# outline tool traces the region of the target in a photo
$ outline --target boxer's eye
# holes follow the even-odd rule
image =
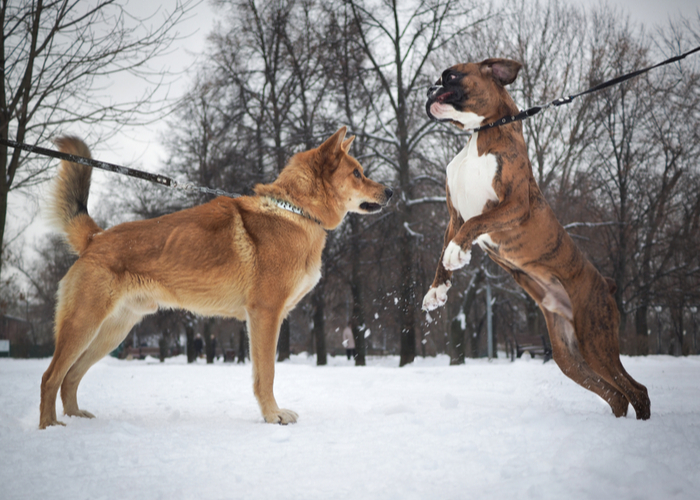
[[[446,70],[442,75],[441,80],[443,84],[443,85],[447,85],[457,83],[460,77],[459,73],[455,73],[450,70]]]

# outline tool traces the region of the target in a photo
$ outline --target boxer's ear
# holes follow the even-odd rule
[[[522,65],[518,62],[510,59],[492,58],[493,59],[488,59],[480,63],[481,70],[483,74],[491,76],[494,80],[502,86],[505,86],[511,83],[515,80]]]

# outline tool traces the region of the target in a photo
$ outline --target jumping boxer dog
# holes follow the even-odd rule
[[[450,217],[435,278],[423,301],[423,309],[429,311],[445,304],[452,272],[469,263],[472,245],[476,243],[520,285],[538,304],[545,317],[556,363],[567,376],[607,401],[616,417],[625,416],[631,403],[638,419],[649,419],[650,402],[646,388],[631,377],[620,363],[618,342],[619,314],[614,297],[615,283],[605,279],[583,255],[557,220],[534,180],[520,121],[472,133],[464,149],[447,166],[447,205]],[[488,59],[480,63],[458,64],[444,71],[434,87],[428,91],[427,112],[431,119],[450,122],[466,131],[520,112],[504,87],[514,81],[521,67],[520,63],[506,59]]]

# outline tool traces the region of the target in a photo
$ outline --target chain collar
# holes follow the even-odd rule
[[[322,226],[321,221],[314,217],[306,213],[304,210],[288,201],[270,197],[267,197],[272,201],[279,207],[283,209],[301,216],[306,218]]]

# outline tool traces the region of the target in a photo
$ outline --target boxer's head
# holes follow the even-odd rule
[[[491,58],[479,63],[458,64],[444,71],[435,85],[429,89],[426,107],[429,118],[440,121],[449,121],[463,129],[473,129],[481,125],[489,123],[517,110],[512,100],[504,87],[514,81],[521,67],[520,63],[512,60]]]

